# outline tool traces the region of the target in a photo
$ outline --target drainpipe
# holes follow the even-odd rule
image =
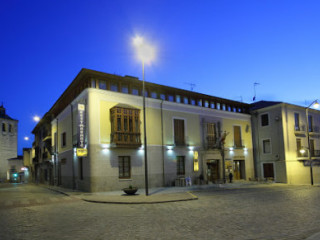
[[[163,100],[161,100],[161,128],[162,144],[162,155],[163,171],[163,186],[165,186],[165,165],[164,150],[164,140],[163,125]]]

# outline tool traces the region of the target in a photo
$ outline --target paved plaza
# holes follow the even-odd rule
[[[0,236],[0,240],[17,239],[86,239],[90,240],[115,239],[268,239],[318,239],[316,235],[320,232],[320,187],[302,186],[290,186],[282,184],[230,184],[223,186],[211,186],[204,188],[198,188],[194,187],[191,193],[197,196],[197,200],[158,203],[150,204],[125,204],[97,203],[83,201],[80,193],[67,196],[56,191],[52,191],[42,186],[28,185],[0,185]],[[175,191],[169,188],[169,191],[162,191],[162,194],[176,194],[183,190]],[[154,192],[154,197],[161,193]]]

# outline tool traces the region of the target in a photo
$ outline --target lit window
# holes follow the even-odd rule
[[[140,133],[140,110],[138,109],[118,107],[117,106],[110,109],[111,121],[111,142],[119,145],[141,146]]]

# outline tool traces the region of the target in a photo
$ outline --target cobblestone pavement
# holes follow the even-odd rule
[[[17,240],[22,239],[88,239],[92,240],[113,239],[237,239],[288,239],[296,240],[305,239],[320,232],[320,188],[307,186],[267,185],[257,185],[238,188],[215,188],[192,192],[200,198],[195,201],[178,202],[159,204],[123,205],[90,203],[78,200],[66,203],[67,201],[41,205],[0,209],[0,240],[13,239]],[[42,195],[49,198],[58,194],[47,192]],[[0,197],[2,197],[0,187]]]

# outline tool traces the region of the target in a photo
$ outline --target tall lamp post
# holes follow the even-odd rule
[[[318,100],[316,98],[307,108],[306,106],[306,111],[307,133],[307,137],[308,151],[308,155],[310,167],[310,171],[311,185],[313,185],[313,173],[312,160],[312,156],[310,146],[311,146],[310,141],[310,137],[309,120],[309,116],[308,112],[312,105],[314,108],[318,108],[319,106]]]
[[[155,55],[155,51],[153,47],[147,43],[145,41],[142,37],[138,36],[137,36],[133,39],[133,43],[136,49],[138,58],[142,63],[142,70],[143,90],[142,92],[143,96],[143,114],[144,134],[144,153],[145,173],[145,193],[147,197],[149,195],[148,184],[148,171],[147,150],[147,143],[146,124],[146,120],[145,99],[145,71],[144,69],[145,63],[149,63],[153,60]]]

